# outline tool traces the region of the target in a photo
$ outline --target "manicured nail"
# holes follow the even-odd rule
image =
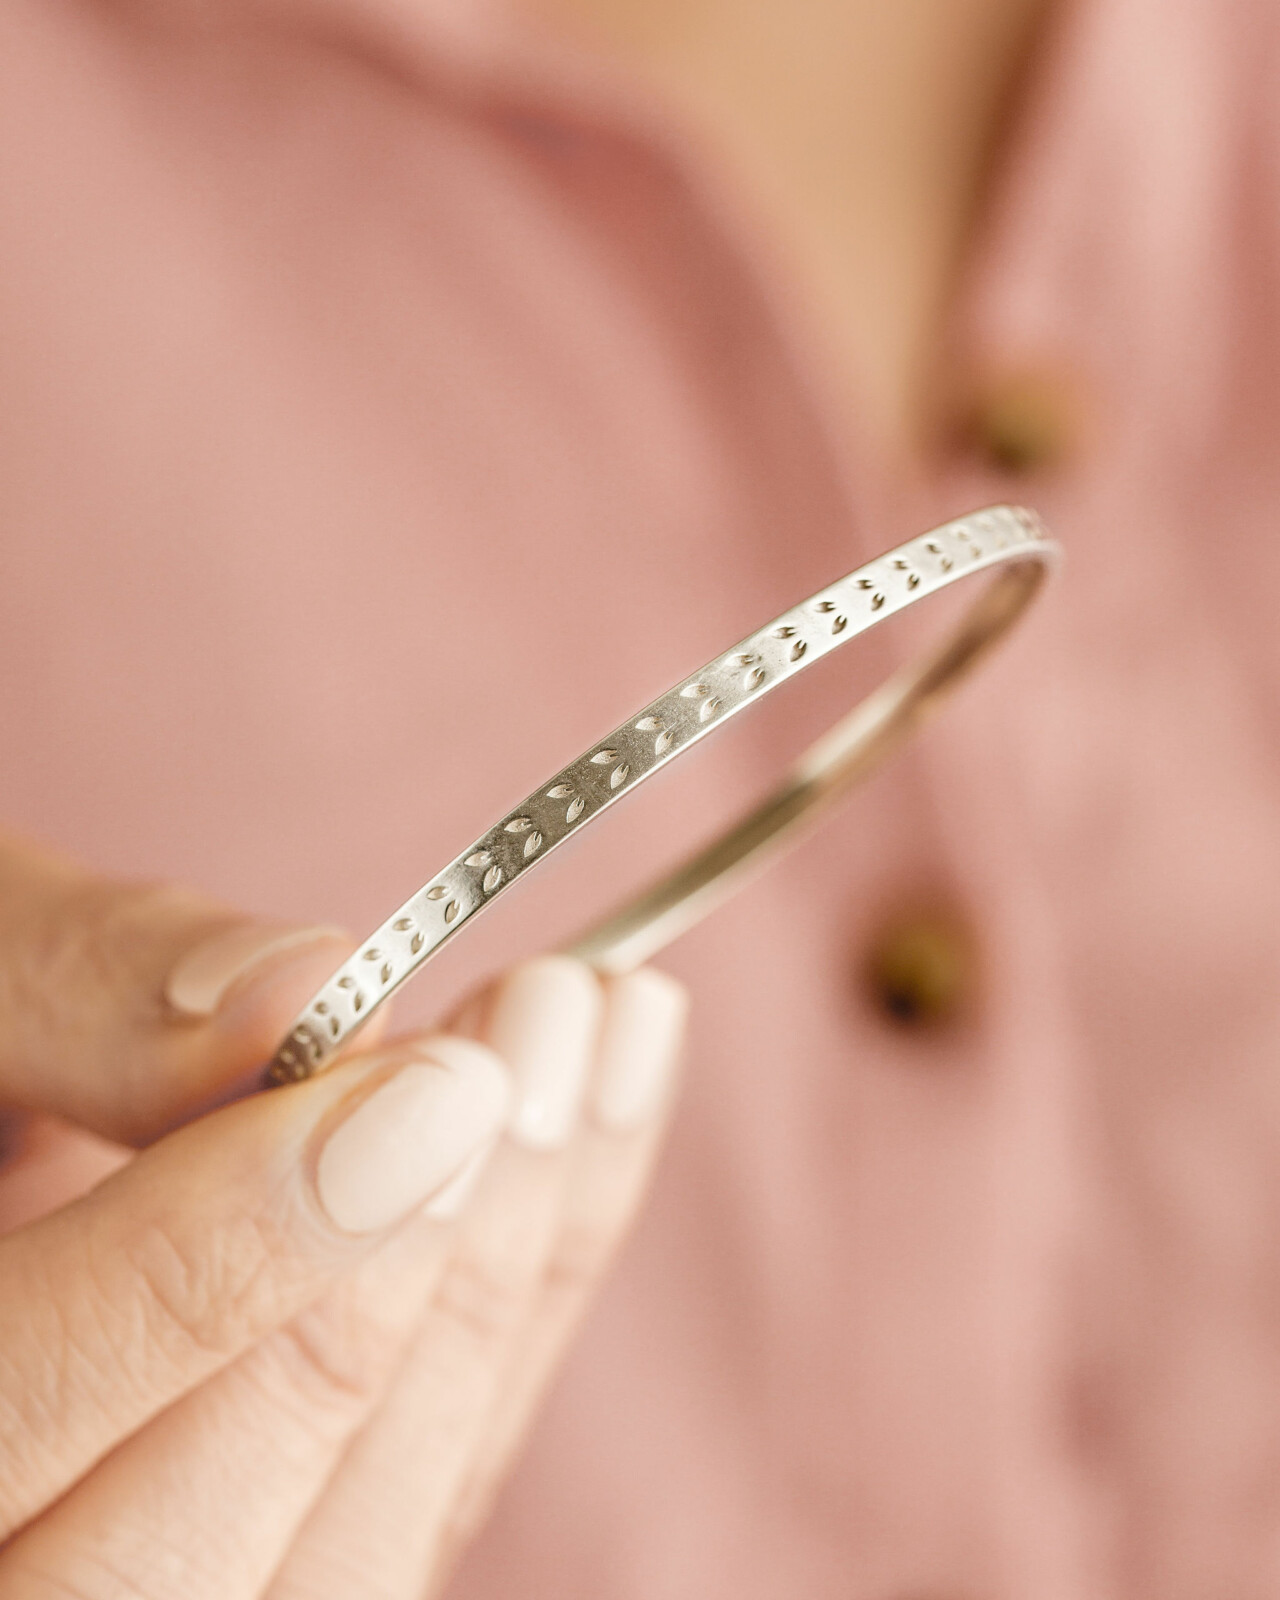
[[[509,1080],[500,1060],[484,1046],[451,1038],[428,1041],[416,1055],[368,1093],[356,1095],[353,1109],[325,1141],[317,1161],[315,1181],[319,1201],[332,1221],[346,1233],[361,1234],[387,1228],[443,1191],[477,1154],[493,1144],[509,1108]],[[396,1054],[369,1063],[374,1072]]]
[[[489,1020],[488,1041],[513,1072],[516,1098],[509,1129],[513,1138],[533,1150],[551,1150],[566,1144],[577,1122],[603,1010],[603,991],[594,973],[582,963],[561,955],[538,958],[516,969],[497,990]]]
[[[439,1220],[452,1220],[463,1211],[472,1197],[487,1166],[497,1140],[496,1136],[472,1154],[459,1170],[428,1202],[424,1208],[424,1215]]]
[[[623,1133],[635,1130],[656,1116],[664,1103],[678,1061],[688,1007],[688,993],[679,982],[653,969],[642,969],[612,980],[597,1053],[598,1069],[592,1109],[597,1121],[609,1131]]]
[[[293,928],[269,927],[253,924],[224,930],[186,952],[170,972],[163,991],[170,1008],[186,1017],[206,1019],[214,1016],[229,989],[258,969],[265,970],[286,955],[325,942],[350,946],[346,935],[340,930],[327,927]],[[342,955],[335,950],[335,966]]]

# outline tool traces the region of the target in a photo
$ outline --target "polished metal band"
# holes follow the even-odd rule
[[[926,596],[980,571],[999,569],[938,650],[899,671],[858,705],[800,759],[780,787],[737,825],[638,898],[575,941],[571,951],[604,971],[623,972],[647,959],[733,892],[752,868],[873,768],[912,730],[1030,603],[1060,552],[1033,512],[1001,505],[954,520],[872,561],[782,615],[652,703],[552,778],[472,844],[394,913],[330,979],[297,1019],[267,1070],[272,1081],[287,1082],[321,1072],[382,1003],[480,912],[568,837],[731,717],[836,648]]]

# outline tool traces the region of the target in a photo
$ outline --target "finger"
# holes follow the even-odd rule
[[[258,1071],[306,998],[351,948],[345,936],[331,929],[256,922],[185,889],[110,882],[29,844],[0,838],[0,1102],[52,1113],[121,1143],[140,1144]]]
[[[0,1241],[0,1542],[150,1418],[313,1303],[492,1139],[507,1113],[508,1079],[497,1057],[479,1045],[456,1041],[447,1055],[411,1041],[375,1058],[356,1059],[317,1079],[225,1108],[158,1143],[78,1202]]]
[[[466,1546],[480,1528],[529,1431],[532,1418],[633,1221],[650,1182],[671,1104],[688,1010],[688,993],[680,983],[652,968],[610,979],[589,1116],[577,1140],[559,1233],[529,1314],[513,1339],[503,1378],[479,1445],[451,1511],[444,1542],[455,1550]]]
[[[614,1252],[644,1188],[665,1116],[687,1000],[678,984],[647,972],[608,984],[589,1112],[560,1161],[560,1195],[550,1234],[541,1243],[538,1266],[490,1347],[483,1388],[488,1400],[461,1428],[447,1410],[452,1387],[439,1367],[438,1314],[416,1336],[412,1353],[379,1411],[349,1452],[334,1482],[304,1528],[271,1600],[336,1600],[359,1572],[363,1593],[378,1600],[414,1600],[443,1581],[457,1539],[459,1515],[473,1516],[497,1473],[505,1467],[573,1326]],[[495,1178],[487,1173],[473,1204],[483,1203]],[[338,1570],[349,1582],[324,1584],[325,1570]]]
[[[356,1592],[371,1600],[417,1594],[448,1502],[493,1403],[512,1329],[522,1321],[557,1233],[575,1133],[603,1011],[603,992],[591,970],[564,957],[548,957],[519,968],[495,991],[488,1009],[487,1039],[508,1063],[517,1088],[508,1135],[495,1149],[458,1220],[453,1252],[440,1286],[387,1399],[351,1446],[327,1491],[313,1510],[269,1593],[273,1600],[320,1600]],[[454,1203],[462,1203],[465,1191],[455,1185]]]
[[[430,1216],[430,1204],[300,1315],[167,1409],[112,1454],[0,1554],[0,1592],[20,1600],[73,1593],[81,1600],[115,1600],[121,1586],[150,1600],[252,1600],[260,1594],[287,1550],[300,1521],[329,1478],[347,1440],[381,1397],[449,1255],[449,1225]],[[435,1060],[458,1059],[465,1071],[473,1044],[439,1037],[428,1045]]]

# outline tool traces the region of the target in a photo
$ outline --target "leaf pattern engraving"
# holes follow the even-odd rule
[[[833,635],[837,635],[843,632],[847,625],[848,618],[841,613],[832,620],[831,631]]]
[[[482,886],[486,893],[493,893],[501,884],[503,877],[502,868],[493,865],[486,872],[482,881]]]
[[[526,837],[523,849],[524,859],[529,860],[541,847],[545,836],[540,832],[535,830]]]
[[[625,783],[630,775],[630,766],[626,763],[621,763],[610,773],[610,787],[615,790]]]
[[[873,611],[878,610],[885,604],[885,595],[881,592],[877,592],[872,596],[871,607]]]
[[[526,816],[519,816],[508,821],[505,825],[505,832],[515,834],[529,831],[533,826],[533,820]]]
[[[703,683],[697,683],[689,684],[680,690],[681,697],[690,699],[706,697],[710,692],[709,686]]]
[[[450,900],[444,911],[444,919],[447,924],[451,924],[455,921],[459,914],[461,909],[460,903],[457,899]]]
[[[548,797],[554,799],[561,799],[570,797],[573,792],[572,788],[568,785],[563,783],[558,783],[546,792]]]
[[[790,652],[790,659],[794,662],[801,660],[807,652],[807,646],[804,640],[800,639],[795,641]]]
[[[592,755],[590,759],[593,764],[602,765],[606,765],[611,763],[617,759],[618,752],[614,749],[607,748],[599,751]]]
[[[446,896],[447,892],[445,886],[437,885],[428,890],[427,895],[427,899],[433,901],[438,901]]]
[[[381,982],[385,985],[391,981],[393,974],[393,966],[389,963],[384,963],[380,970],[380,976]]]
[[[466,864],[477,869],[488,868],[492,862],[492,853],[486,850],[480,850],[473,853],[466,858]]]
[[[646,715],[638,720],[635,725],[637,730],[646,732],[660,730],[663,726],[661,720],[651,715]]]
[[[667,729],[658,734],[654,744],[655,755],[662,755],[670,748],[676,736],[672,730]]]
[[[757,666],[746,672],[743,681],[743,689],[749,692],[759,687],[764,680],[765,674],[763,667]]]
[[[566,812],[566,822],[571,824],[577,821],[586,809],[586,801],[579,795],[573,799]]]
[[[400,917],[393,925],[395,931],[400,932],[409,932],[413,930],[415,926],[413,919],[408,917]],[[437,898],[432,891],[428,891],[427,896],[428,899]]]
[[[420,931],[415,933],[411,941],[410,947],[411,953],[415,955],[420,953],[425,943],[425,935]]]
[[[713,696],[703,703],[699,709],[699,720],[704,723],[709,722],[719,711],[722,707],[722,702],[719,697]]]

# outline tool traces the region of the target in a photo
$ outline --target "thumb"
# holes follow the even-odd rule
[[[491,1144],[507,1113],[508,1078],[499,1058],[474,1042],[438,1037],[406,1041],[378,1055],[353,1059],[311,1082],[251,1098],[195,1122],[159,1141],[83,1198],[0,1241],[0,1544],[147,1421],[312,1303]]]
[[[0,837],[0,1103],[59,1116],[117,1142],[139,1144],[230,1094],[256,1075],[306,998],[350,951],[350,942],[337,930],[255,921],[188,890],[105,880],[30,844]]]

